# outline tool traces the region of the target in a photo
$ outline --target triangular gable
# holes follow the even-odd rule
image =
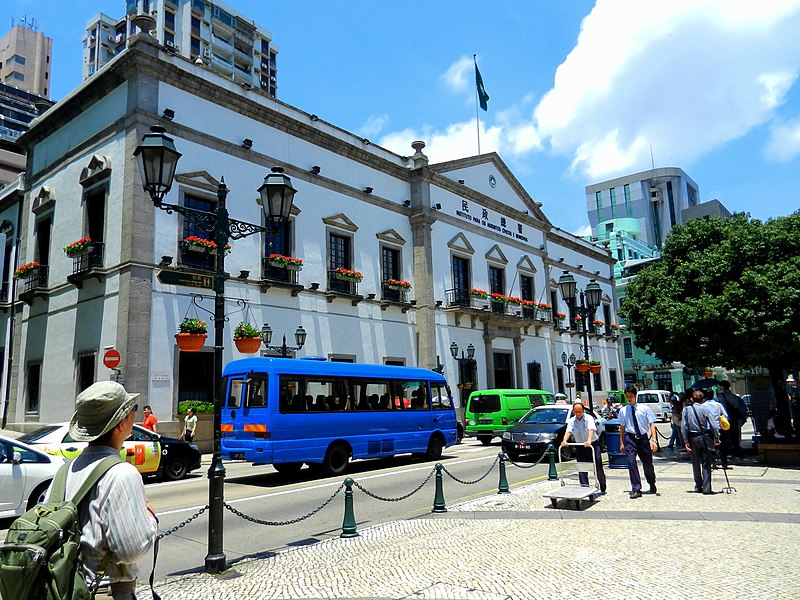
[[[608,294],[603,294],[601,298],[601,302],[606,303],[610,303],[612,302],[612,298],[607,295]]]
[[[485,258],[489,261],[499,263],[505,265],[509,263],[507,258],[498,245],[494,245],[485,255]]]
[[[43,185],[35,197],[32,203],[31,210],[34,214],[38,215],[49,210],[54,209],[56,198],[55,189],[48,186]]]
[[[536,273],[537,270],[530,258],[527,256],[523,256],[518,262],[516,266],[519,271],[523,272],[532,273]]]
[[[356,232],[358,230],[358,226],[349,218],[343,213],[339,213],[322,219],[324,224],[352,232]]]
[[[387,230],[382,232],[377,233],[376,236],[379,240],[389,243],[402,246],[405,245],[406,241],[396,230],[392,229]]]
[[[91,158],[87,166],[82,169],[80,176],[79,181],[82,186],[86,187],[104,178],[109,176],[111,169],[111,160],[108,156],[95,154]]]
[[[188,173],[176,174],[175,180],[182,184],[207,191],[217,193],[220,181],[216,179],[207,172],[203,170]]]
[[[475,251],[473,247],[469,242],[466,237],[463,233],[460,233],[453,238],[447,244],[450,249],[455,251],[471,255],[474,254]]]
[[[430,168],[435,172],[457,180],[463,179],[465,185],[505,205],[525,213],[537,220],[543,221],[548,226],[552,225],[541,208],[541,202],[536,202],[525,189],[497,153],[490,153],[431,165]]]

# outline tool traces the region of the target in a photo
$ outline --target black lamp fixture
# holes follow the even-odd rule
[[[162,118],[165,120],[170,121],[174,120],[175,112],[174,110],[169,108],[165,108],[162,114]]]
[[[317,122],[319,119],[319,117],[315,114],[311,114],[310,116],[310,120],[313,122]]]
[[[408,207],[412,206],[411,205],[411,200],[409,199],[407,199],[403,201],[403,206]]]
[[[311,169],[311,172],[314,174],[319,174],[321,171],[321,166],[317,165],[313,165]]]
[[[431,207],[436,210],[441,210],[442,208],[442,207],[441,203],[436,203]]]
[[[371,194],[373,192],[373,188],[369,186],[365,186],[363,191],[367,194]]]
[[[249,138],[245,138],[242,142],[242,147],[246,149],[251,149],[253,145],[253,140]]]
[[[458,389],[461,390],[461,405],[464,406],[464,402],[477,378],[476,362],[475,358],[475,346],[471,343],[466,347],[466,357],[462,349],[459,355],[459,346],[454,340],[449,347],[451,355],[457,362],[458,366]]]
[[[155,126],[145,135],[134,153],[138,163],[142,185],[151,198],[155,207],[168,213],[178,213],[184,217],[184,223],[200,229],[211,237],[218,248],[224,248],[229,241],[241,239],[256,234],[272,235],[289,219],[295,190],[281,168],[275,167],[259,189],[266,226],[230,219],[226,202],[229,191],[222,177],[218,186],[216,207],[210,212],[162,202],[173,185],[177,164],[181,154],[175,147],[174,140],[166,135],[163,127]],[[224,381],[222,377],[224,344],[225,310],[225,252],[220,252],[216,255],[213,282],[214,300],[214,355],[212,379],[214,383],[213,455],[208,473],[209,485],[209,509],[208,552],[205,558],[205,571],[211,573],[219,573],[225,570],[227,561],[224,551],[224,482],[226,470],[221,457],[221,403],[225,397]]]
[[[571,353],[568,358],[566,352],[562,352],[561,357],[562,364],[567,367],[568,379],[568,386],[569,392],[570,402],[572,402],[572,390],[573,386],[572,381],[571,370],[574,366],[577,360],[575,354]]]
[[[470,360],[474,359],[475,353],[475,347],[471,342],[466,349],[466,357],[465,357],[462,349],[461,355],[461,359],[466,359]],[[458,359],[459,347],[457,343],[454,340],[449,347],[451,355],[454,359]]]
[[[167,255],[163,255],[159,264],[159,266],[165,267],[170,265],[172,263],[173,257]]]
[[[286,335],[282,335],[282,343],[279,347],[270,345],[272,339],[273,331],[266,322],[262,327],[262,340],[267,350],[274,351],[280,353],[282,357],[286,358],[292,353],[301,349],[305,344],[307,337],[307,331],[300,325],[295,332],[295,337],[296,347],[287,346],[286,341]]]
[[[588,320],[594,314],[601,301],[602,295],[602,287],[592,278],[584,290],[578,290],[576,278],[568,271],[564,271],[557,282],[562,295],[568,306],[574,306],[574,310],[581,321],[581,325],[583,341],[584,359],[589,361],[588,330]],[[589,400],[589,407],[593,412],[593,405],[591,379],[588,375],[586,381]],[[578,296],[580,301],[577,306],[575,302]]]
[[[240,270],[240,272],[238,276],[239,279],[248,279],[250,275],[250,271],[248,270]]]

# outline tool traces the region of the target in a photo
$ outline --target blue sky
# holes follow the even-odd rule
[[[278,98],[406,156],[412,139],[424,139],[432,162],[477,154],[472,55],[476,53],[489,100],[489,112],[480,111],[482,152],[496,150],[556,226],[584,234],[587,226],[584,186],[651,167],[651,149],[655,166],[680,166],[699,184],[702,201],[717,198],[732,211],[745,211],[761,219],[789,214],[800,207],[800,34],[800,0],[572,0],[486,1],[442,0],[414,4],[368,0],[328,1],[227,0],[226,4],[270,30],[279,47]],[[54,40],[52,97],[61,98],[80,83],[82,53],[81,38],[86,22],[99,11],[118,18],[124,11],[124,0],[2,0],[0,32],[10,27],[10,18],[36,17],[42,30]]]

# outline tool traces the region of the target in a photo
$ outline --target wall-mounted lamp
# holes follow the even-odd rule
[[[314,290],[318,290],[320,286],[320,283],[316,282],[312,282],[310,285],[311,289]]]
[[[540,250],[544,250],[545,248],[545,244],[540,244],[539,247]]]
[[[321,166],[317,165],[313,165],[311,169],[311,172],[315,174],[319,174],[321,171]]]
[[[563,262],[565,261],[564,257],[560,257],[559,260],[559,262]]]
[[[205,62],[203,60],[199,55],[195,60],[194,63],[197,66],[205,66]]]
[[[464,184],[465,182],[465,180],[463,179],[458,179],[458,183],[460,184]]]
[[[577,267],[578,269],[582,269],[583,268],[583,264],[578,264]]]
[[[239,279],[248,279],[250,275],[250,271],[248,270],[240,270],[240,272],[238,276]]]
[[[600,271],[598,269],[596,272],[595,270],[595,275],[600,275]]]
[[[440,210],[442,209],[442,205],[439,203],[437,203],[433,205],[432,208],[436,210]]]
[[[251,149],[253,145],[253,140],[248,138],[245,138],[242,142],[242,147],[246,149]]]
[[[528,215],[529,213],[530,212],[526,209],[525,211],[524,209],[524,214]]]
[[[313,122],[317,122],[319,119],[319,117],[315,114],[311,114],[310,116],[310,120]]]
[[[442,300],[436,300],[435,303],[437,307],[438,307],[442,306],[443,302]]]
[[[373,188],[369,186],[366,186],[364,189],[364,193],[369,194],[370,194],[373,192]]]
[[[407,199],[403,201],[403,205],[406,207],[410,207],[411,205],[411,200],[409,199]]]
[[[169,108],[165,108],[162,114],[162,118],[168,121],[172,121],[175,115],[175,111],[174,110]]]
[[[170,265],[173,259],[173,257],[171,256],[165,255],[161,257],[161,262],[160,260],[159,266],[165,267]]]

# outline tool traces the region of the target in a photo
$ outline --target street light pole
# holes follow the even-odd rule
[[[584,290],[578,290],[575,277],[565,270],[559,279],[558,283],[562,296],[568,305],[573,305],[578,295],[580,304],[573,308],[581,320],[584,357],[585,361],[589,361],[588,326],[588,318],[594,314],[601,301],[602,289],[598,283],[592,278]],[[589,399],[589,407],[593,412],[593,405],[591,375],[589,373],[586,380]]]
[[[223,362],[225,310],[225,251],[229,240],[239,239],[258,233],[272,234],[289,219],[295,190],[281,168],[274,167],[258,190],[267,227],[230,219],[226,206],[228,190],[223,178],[218,186],[216,209],[210,212],[162,202],[172,186],[180,154],[176,149],[173,139],[165,135],[164,127],[151,127],[151,133],[146,134],[134,154],[138,159],[142,184],[150,196],[155,207],[170,214],[174,212],[183,215],[186,221],[212,235],[216,248],[216,260],[213,283],[215,297],[214,314],[215,335],[214,340],[214,412],[212,461],[207,474],[209,481],[209,511],[208,552],[205,558],[205,570],[209,573],[219,573],[226,569],[226,557],[223,551],[223,538],[224,480],[226,472],[221,457],[221,410],[225,391],[222,376]]]
[[[568,379],[568,385],[570,397],[571,404],[573,400],[572,395],[572,390],[571,371],[575,364],[577,359],[574,353],[571,353],[568,358],[566,352],[562,352],[561,356],[562,364],[567,367]]]
[[[452,342],[449,348],[452,356],[457,361],[458,367],[458,383],[461,388],[466,383],[463,378],[464,365],[468,365],[472,373],[474,371],[475,359],[474,360],[475,348],[471,342],[467,347],[465,357],[463,349],[461,352],[461,356],[459,358],[459,348],[456,342]],[[461,391],[461,404],[463,407],[463,389]],[[475,382],[469,382],[472,384]]]
[[[637,360],[633,360],[631,364],[631,365],[635,372],[636,384],[638,387],[639,383],[639,372],[643,366],[641,361]]]
[[[305,344],[307,333],[303,327],[299,326],[295,333],[295,340],[297,345],[293,347],[287,346],[286,341],[286,336],[284,333],[281,346],[270,345],[273,332],[269,325],[265,323],[262,328],[262,340],[267,350],[280,353],[283,358],[287,357],[292,353],[301,349]]]

